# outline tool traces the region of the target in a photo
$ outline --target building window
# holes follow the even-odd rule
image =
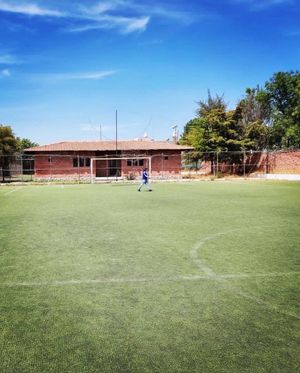
[[[78,158],[73,158],[73,167],[76,168],[78,167],[78,159],[79,161],[79,167],[90,167],[90,158],[86,158],[80,157],[81,158],[76,157]]]
[[[84,158],[79,158],[79,165],[80,167],[84,167]]]
[[[170,157],[166,156],[165,155],[164,160],[168,160],[168,158]]]
[[[49,156],[48,159],[48,163],[52,163],[52,156]]]
[[[131,167],[136,166],[143,166],[144,164],[144,159],[128,159],[127,162],[127,166]]]

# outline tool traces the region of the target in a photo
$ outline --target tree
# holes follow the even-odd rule
[[[195,151],[194,154],[206,161],[210,161],[212,172],[214,167],[214,152],[229,152],[241,150],[245,145],[242,136],[241,126],[236,119],[234,111],[226,111],[226,106],[223,97],[217,95],[214,99],[208,91],[208,97],[207,101],[200,101],[198,111],[197,109],[198,118],[196,118],[186,124],[183,135],[180,141],[183,144],[188,144],[194,147]],[[221,161],[231,160],[233,162],[240,161],[240,156],[233,153],[223,153],[220,158]]]
[[[17,138],[17,149],[20,153],[21,152],[25,149],[33,147],[38,146],[38,144],[26,138]]]
[[[226,111],[226,104],[224,101],[223,95],[221,96],[217,95],[214,97],[211,96],[210,90],[208,90],[208,97],[206,101],[201,101],[201,99],[198,103],[199,106],[197,110],[197,113],[200,118],[205,116],[210,112],[215,109],[218,109],[222,111]]]
[[[269,111],[267,105],[263,101],[258,98],[261,97],[263,91],[258,87],[254,89],[248,88],[246,90],[246,95],[243,99],[239,101],[234,114],[236,120],[241,124],[243,133],[244,145],[245,149],[258,150],[266,149],[269,130],[267,125],[269,116]]]
[[[251,123],[256,122],[267,123],[269,116],[269,112],[268,105],[261,99],[263,90],[259,87],[253,89],[248,87],[246,90],[246,96],[240,100],[237,106],[236,111],[240,113],[240,119],[243,125],[247,125]]]
[[[10,172],[9,171],[9,165],[11,161],[12,157],[12,155],[16,152],[17,148],[17,140],[10,126],[8,126],[0,125],[0,168],[2,171],[2,177],[3,183],[5,180],[5,176],[9,176]]]
[[[259,101],[268,108],[270,119],[270,131],[269,142],[271,147],[276,148],[300,148],[300,73],[291,71],[292,72],[278,72],[265,84],[265,88],[258,96]]]

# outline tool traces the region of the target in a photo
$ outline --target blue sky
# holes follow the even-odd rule
[[[181,132],[185,123],[194,117],[198,101],[206,98],[208,89],[214,94],[223,94],[230,108],[244,95],[245,88],[263,84],[277,71],[300,70],[300,0],[152,0],[82,0],[0,0],[0,123],[11,125],[16,135],[44,144],[65,140],[77,140],[98,139],[101,124],[103,139],[113,139],[115,135],[115,110],[118,110],[119,138],[130,139],[143,136],[145,131],[153,138],[163,140],[171,136],[173,125],[178,125]]]

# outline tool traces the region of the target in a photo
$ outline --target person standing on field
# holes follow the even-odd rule
[[[144,184],[149,192],[153,190],[150,187],[149,181],[149,177],[147,168],[144,168],[141,174],[141,184],[139,186],[138,190],[140,193],[142,186],[143,188]]]

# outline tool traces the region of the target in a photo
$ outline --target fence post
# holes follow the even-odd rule
[[[50,157],[50,163],[49,161],[50,165],[50,181],[52,181],[52,155],[51,155],[47,157]]]
[[[77,165],[78,179],[78,183],[80,183],[80,158],[78,154],[77,157]]]
[[[219,152],[217,150],[217,156],[216,169],[216,175],[218,178],[218,171],[219,163],[218,156]]]
[[[245,179],[246,171],[246,159],[245,150],[243,153],[243,175]]]

